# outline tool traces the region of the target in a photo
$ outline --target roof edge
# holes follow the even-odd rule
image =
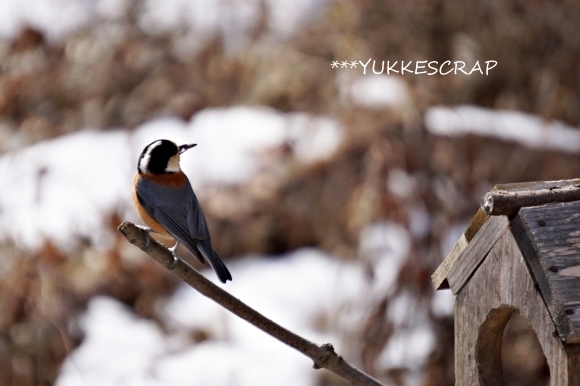
[[[454,264],[470,242],[489,217],[480,207],[467,228],[455,245],[432,275],[431,277],[433,286],[435,290],[450,289],[447,279],[449,272]]]

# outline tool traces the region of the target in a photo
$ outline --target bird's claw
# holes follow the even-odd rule
[[[149,247],[151,243],[150,241],[150,237],[149,235],[152,230],[151,228],[143,226],[137,225],[136,225],[137,227],[146,233],[146,239],[145,246],[141,248],[144,251],[146,251]]]
[[[168,267],[168,269],[172,270],[176,267],[178,262],[178,258],[175,253],[175,251],[178,245],[178,241],[173,247],[169,248],[168,248],[171,252],[173,257],[173,261],[172,262]]]
[[[178,261],[178,257],[174,254],[173,255],[173,260],[171,264],[167,267],[169,270],[173,270],[177,265]]]

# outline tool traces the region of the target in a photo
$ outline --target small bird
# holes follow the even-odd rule
[[[146,146],[140,155],[137,167],[137,173],[133,182],[133,201],[138,215],[148,227],[139,227],[148,232],[152,231],[167,237],[173,237],[177,242],[174,247],[170,248],[176,260],[175,251],[179,243],[183,244],[186,248],[197,260],[203,264],[208,261],[222,283],[232,279],[231,274],[212,246],[208,227],[203,212],[186,175],[182,172],[179,163],[181,154],[197,145],[195,144],[178,145],[170,140],[162,139],[153,142]]]

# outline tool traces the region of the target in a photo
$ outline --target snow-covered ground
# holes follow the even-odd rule
[[[580,130],[558,121],[545,121],[534,115],[513,111],[500,111],[467,105],[453,107],[431,107],[425,114],[425,125],[431,133],[444,136],[459,136],[469,134],[491,137],[506,141],[518,143],[528,147],[575,153],[580,152]]]
[[[57,382],[57,386],[90,385],[249,385],[315,385],[317,372],[312,369],[310,360],[226,311],[184,284],[167,302],[158,306],[170,331],[164,332],[152,322],[140,319],[117,301],[109,298],[94,298],[81,322],[86,337],[82,344],[66,359]],[[230,264],[230,269],[235,280],[227,285],[227,291],[282,325],[319,344],[331,341],[339,353],[348,352],[349,333],[355,332],[381,296],[390,291],[410,248],[410,238],[405,229],[391,222],[381,222],[368,227],[361,234],[360,247],[364,262],[345,262],[312,249],[297,250],[283,259],[269,259],[257,256],[250,256]],[[393,340],[382,355],[381,366],[387,368],[410,364],[419,369],[433,349],[434,339],[432,328],[425,318],[425,308],[408,306],[417,300],[407,294],[395,298],[397,306],[388,315],[397,326],[414,319],[414,324],[405,327],[405,338]],[[206,331],[210,339],[191,345],[191,331]],[[378,276],[369,282],[364,269],[364,263],[372,264]]]
[[[265,156],[266,150],[287,143],[291,145],[300,161],[309,163],[330,157],[342,143],[343,130],[337,122],[327,117],[314,117],[302,113],[280,114],[271,109],[252,107],[235,107],[226,109],[209,109],[196,114],[189,122],[168,118],[148,122],[131,133],[125,130],[104,132],[86,131],[39,143],[24,149],[0,157],[0,186],[11,187],[0,191],[0,239],[11,239],[24,248],[34,249],[40,247],[47,238],[63,249],[70,248],[79,237],[88,238],[97,246],[109,248],[110,235],[103,225],[108,215],[118,210],[125,218],[137,220],[130,201],[132,179],[135,173],[138,157],[145,145],[160,138],[166,138],[181,143],[198,143],[197,147],[182,156],[182,167],[195,189],[203,195],[203,187],[208,185],[241,183],[263,167],[270,167],[271,158]]]

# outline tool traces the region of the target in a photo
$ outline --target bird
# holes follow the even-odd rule
[[[137,172],[133,181],[133,202],[137,213],[146,226],[138,226],[145,231],[157,233],[165,237],[173,237],[177,242],[174,247],[170,248],[176,264],[178,259],[174,251],[180,243],[203,265],[207,260],[223,284],[232,279],[231,274],[212,246],[208,226],[202,209],[187,177],[180,168],[180,155],[198,144],[191,144],[178,145],[174,142],[166,139],[161,139],[152,142],[145,147],[140,155],[137,165]],[[148,246],[149,237],[148,236],[145,250]]]

